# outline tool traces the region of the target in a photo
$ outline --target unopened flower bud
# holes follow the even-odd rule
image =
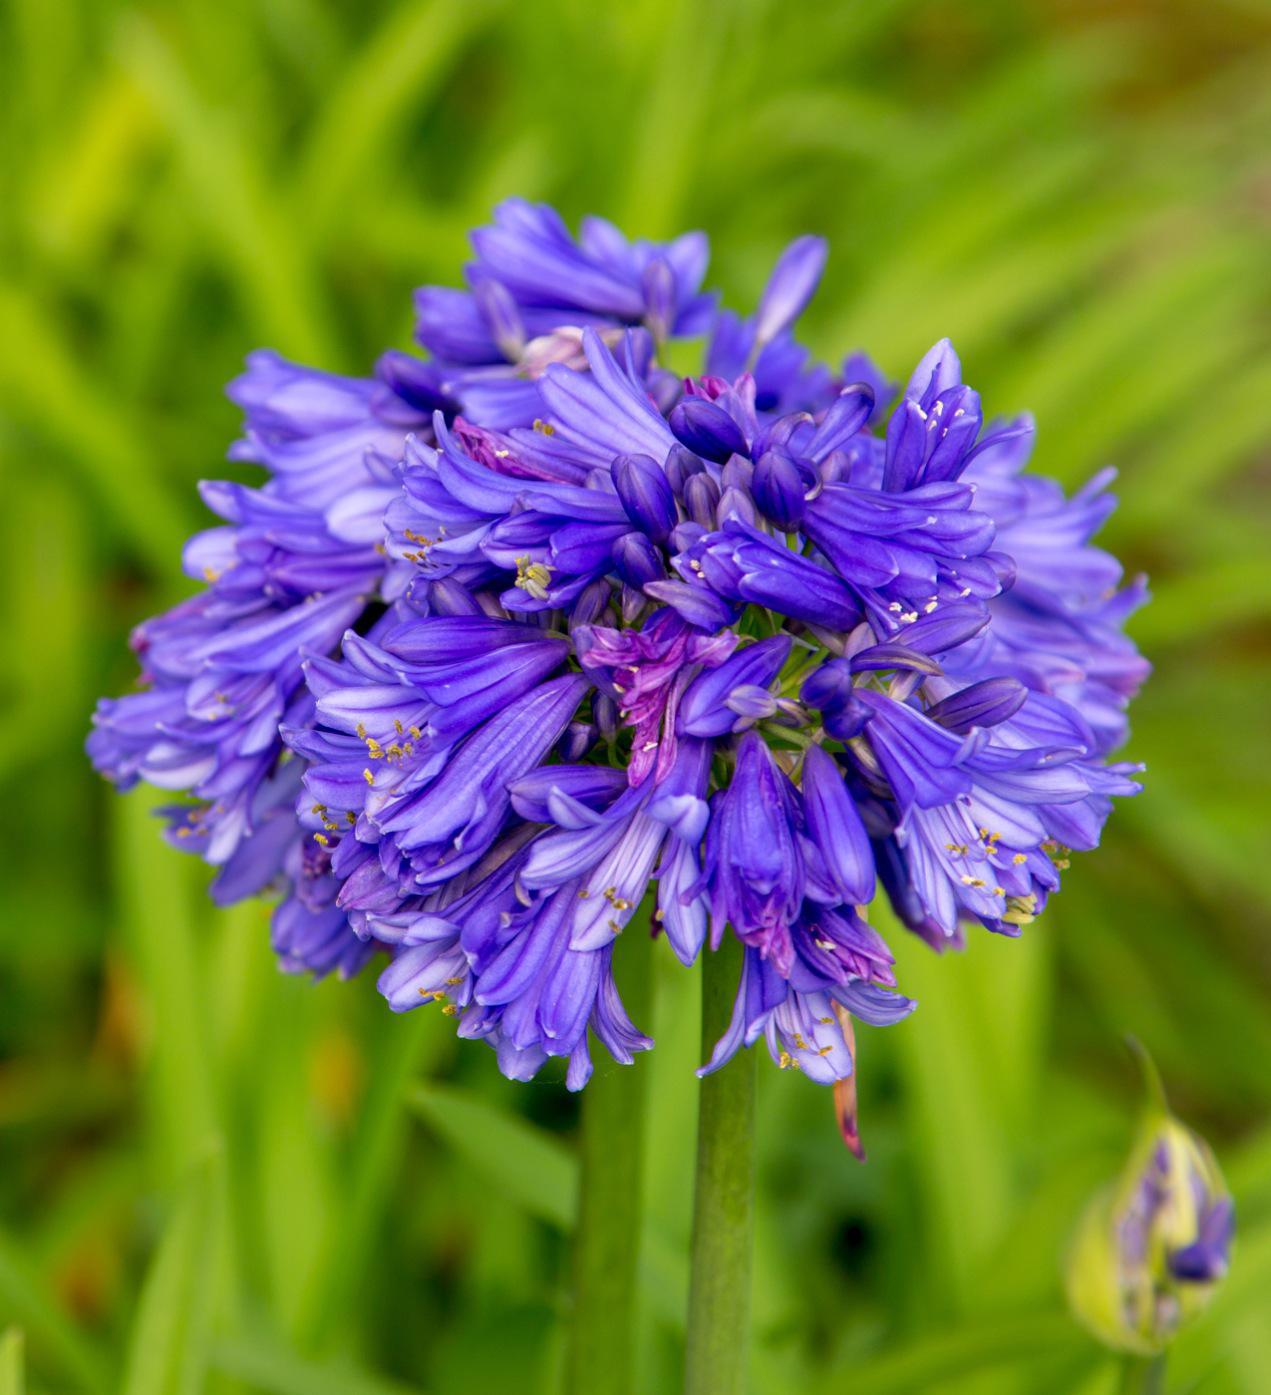
[[[798,525],[804,514],[809,484],[796,462],[781,449],[766,451],[755,467],[752,490],[756,502],[766,517],[784,531],[790,531]]]
[[[708,529],[716,527],[716,512],[721,496],[720,487],[711,476],[703,473],[691,476],[685,487],[685,499],[686,507],[693,521]]]
[[[664,541],[677,521],[674,493],[663,469],[647,455],[632,454],[618,457],[612,467],[613,482],[628,517],[656,542]]]
[[[679,440],[699,456],[722,464],[732,453],[746,453],[746,441],[736,421],[720,406],[702,397],[686,397],[672,411],[669,418],[669,426]]]
[[[632,588],[638,589],[647,583],[666,577],[659,551],[644,533],[632,531],[622,535],[614,542],[611,555],[614,566],[619,576]]]
[[[687,481],[693,476],[702,472],[705,468],[703,461],[685,446],[677,444],[671,447],[666,457],[663,470],[676,495],[682,498]]]
[[[1205,1141],[1170,1115],[1160,1100],[1149,1110],[1122,1177],[1094,1197],[1081,1221],[1069,1260],[1066,1287],[1076,1315],[1109,1347],[1131,1353],[1150,1356],[1163,1350],[1179,1330],[1206,1307],[1227,1268],[1233,1221],[1233,1204],[1215,1160]]]
[[[724,705],[748,724],[770,716],[777,711],[777,702],[767,688],[752,684],[743,684],[734,688],[724,700]]]

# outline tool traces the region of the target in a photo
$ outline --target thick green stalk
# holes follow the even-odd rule
[[[1121,1395],[1164,1395],[1166,1358],[1164,1354],[1153,1357],[1128,1356],[1124,1358],[1120,1388]]]
[[[684,1395],[746,1395],[748,1370],[754,1170],[755,1057],[744,1049],[726,1066],[701,1082]],[[703,954],[702,1036],[704,1060],[728,1026],[740,974],[743,947],[729,934],[718,952]]]
[[[595,1074],[582,1093],[581,1172],[575,1245],[575,1296],[566,1385],[569,1395],[631,1395],[634,1378],[635,1283],[639,1251],[641,1170],[647,1072],[639,1057],[631,1067],[614,1064],[603,1047],[594,1047]],[[638,1026],[648,1029],[651,992],[651,941],[647,930],[655,903],[647,900],[615,943],[614,968],[627,1012]]]

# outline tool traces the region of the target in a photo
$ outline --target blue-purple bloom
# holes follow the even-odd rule
[[[825,243],[801,237],[782,254],[753,314],[737,316],[704,291],[705,237],[631,242],[603,220],[586,220],[576,239],[553,210],[511,199],[475,234],[464,286],[417,292],[417,338],[427,358],[389,350],[366,379],[339,378],[258,352],[230,390],[247,421],[231,457],[264,467],[263,485],[206,484],[203,497],[224,522],[187,545],[186,569],[205,589],[135,632],[143,688],[99,706],[88,748],[97,767],[122,788],[141,780],[189,797],[167,813],[172,838],[219,868],[213,892],[223,902],[275,887],[274,944],[285,970],[350,975],[379,958],[379,989],[395,1011],[435,1002],[519,1080],[559,1055],[572,1089],[588,1079],[593,1038],[621,1062],[652,1044],[625,1016],[611,962],[616,935],[653,931],[686,966],[733,934],[745,948],[733,1021],[704,1071],[763,1037],[777,1062],[839,1086],[853,1074],[853,1021],[892,1023],[911,1011],[870,911],[881,888],[902,923],[938,948],[958,944],[968,922],[1012,936],[1041,912],[1073,850],[1095,847],[1114,795],[1134,794],[1136,767],[1109,758],[1126,736],[1125,708],[1147,671],[1122,626],[1146,592],[1090,541],[1112,505],[1104,475],[1073,497],[1024,469],[1033,431],[1027,419],[988,424],[947,340],[926,353],[901,392],[861,353],[834,369],[814,362],[793,333],[825,267]],[[664,366],[668,339],[706,336],[706,373],[682,380]]]

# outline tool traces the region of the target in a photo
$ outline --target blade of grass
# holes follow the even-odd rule
[[[865,1360],[856,1359],[830,1374],[829,1381],[839,1380],[856,1395],[901,1395],[940,1386],[966,1376],[980,1376],[1002,1366],[1031,1359],[1042,1367],[1056,1356],[1075,1350],[1088,1349],[1092,1360],[1098,1359],[1098,1352],[1065,1312],[1047,1312],[1008,1317],[1004,1316],[952,1330],[939,1331],[922,1339],[905,1343],[902,1350]]]
[[[573,1155],[550,1134],[464,1090],[430,1084],[411,1091],[406,1098],[409,1106],[438,1136],[464,1158],[477,1165],[497,1188],[538,1218],[567,1233],[572,1228],[576,1212],[577,1162]]]
[[[215,1285],[219,1264],[216,1252],[222,1159],[219,1147],[214,1147],[196,1167],[179,1200],[152,1261],[142,1289],[131,1334],[121,1395],[196,1395],[203,1390],[209,1351],[209,1334]]]
[[[0,383],[17,414],[72,461],[95,496],[139,558],[160,575],[170,571],[188,527],[187,514],[174,503],[139,430],[128,421],[124,413],[82,370],[79,360],[59,336],[58,326],[24,291],[0,283]]]
[[[903,1083],[911,1147],[927,1223],[925,1245],[930,1251],[923,1280],[931,1301],[955,1311],[973,1311],[987,1300],[981,1280],[983,1267],[1008,1230],[1014,1202],[1012,1169],[1013,1141],[1022,1137],[1027,1109],[1036,1094],[1038,1033],[1044,1020],[1044,963],[1039,946],[982,936],[971,941],[965,954],[938,956],[904,930],[876,900],[870,911],[897,956],[897,978],[920,1004],[917,1012],[892,1030]],[[1009,1011],[1002,1011],[1014,993],[1017,1000]]]
[[[277,197],[266,171],[260,168],[249,134],[201,98],[198,84],[157,29],[135,12],[127,20],[120,48],[122,61],[166,121],[181,169],[194,197],[194,206],[211,237],[224,269],[241,297],[244,320],[284,353],[331,367],[341,362],[327,307],[317,286],[306,251],[307,223]]]
[[[276,974],[257,1041],[256,1081],[251,1088],[255,1168],[249,1201],[256,1227],[255,1246],[262,1256],[273,1310],[281,1331],[293,1342],[297,1339],[304,1302],[324,1253],[343,1217],[343,1192],[340,1182],[341,1161],[330,1116],[322,1110],[320,1073],[325,1049],[334,1049],[338,1062],[361,1059],[355,1043],[347,1042],[346,1029],[331,1020],[330,991],[339,984],[320,985]]]
[[[455,1154],[482,1175],[504,1196],[566,1235],[572,1231],[576,1214],[578,1164],[575,1156],[548,1133],[482,1099],[470,1090],[427,1084],[408,1094],[406,1103]],[[661,1229],[649,1226],[642,1235],[640,1273],[645,1292],[662,1320],[676,1327],[683,1325],[688,1279],[684,1251],[670,1243]]]
[[[82,97],[75,124],[51,158],[36,169],[41,181],[30,194],[39,238],[56,255],[84,263],[100,255],[106,238],[126,217],[126,210],[134,196],[138,169],[156,135],[152,110],[133,81],[117,70],[107,69]]]
[[[0,1395],[24,1395],[25,1384],[24,1375],[24,1350],[22,1334],[19,1330],[11,1329],[0,1335]]]
[[[109,804],[109,815],[115,829],[115,883],[123,931],[134,961],[150,1021],[150,1110],[158,1174],[170,1180],[184,1175],[217,1131],[213,1097],[212,1062],[200,988],[201,970],[192,920],[192,893],[201,876],[197,866],[161,842],[153,805],[154,793],[142,789]]]
[[[459,53],[500,12],[503,0],[475,0],[460,6],[445,0],[424,0],[395,6],[352,61],[347,62],[314,121],[300,158],[295,184],[295,206],[304,209],[307,229],[320,240],[329,235],[349,200],[366,197],[367,169],[374,166],[395,134],[406,129],[408,114],[418,113],[433,96],[438,85],[453,72]]]
[[[47,1294],[43,1281],[14,1241],[0,1232],[0,1317],[11,1318],[23,1329],[38,1352],[61,1371],[75,1388],[90,1395],[109,1395],[115,1388],[106,1357],[75,1325]]]
[[[211,1363],[214,1369],[271,1395],[419,1395],[419,1391],[340,1363],[319,1363],[307,1361],[275,1345],[246,1339],[218,1343],[212,1348]]]
[[[363,1284],[378,1234],[392,1200],[391,1182],[402,1162],[406,1130],[401,1105],[411,1082],[448,1041],[437,1013],[418,1012],[388,1019],[388,1041],[379,1043],[384,1049],[374,1052],[375,1074],[363,1109],[351,1132],[355,1142],[351,1171],[344,1186],[340,1221],[326,1257],[314,1270],[315,1282],[302,1309],[298,1327],[306,1345],[341,1328],[340,1314],[348,1311]]]

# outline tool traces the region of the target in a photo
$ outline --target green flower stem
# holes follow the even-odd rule
[[[647,1069],[639,1057],[631,1067],[614,1064],[603,1047],[592,1046],[596,1072],[582,1093],[581,1173],[575,1243],[575,1295],[566,1384],[569,1395],[631,1395],[634,1378],[635,1283],[639,1249],[641,1176]],[[614,966],[625,1006],[634,1023],[647,1030],[650,1024],[652,943],[647,930],[656,903],[648,898],[615,942]]]
[[[754,1170],[755,1056],[744,1049],[725,1067],[701,1082],[684,1395],[746,1395],[748,1370]],[[742,945],[729,934],[718,952],[704,952],[702,1015],[703,1060],[728,1026],[741,970]]]
[[[1123,1361],[1120,1389],[1122,1395],[1164,1395],[1165,1381],[1166,1355],[1162,1354],[1152,1357],[1126,1356]]]

